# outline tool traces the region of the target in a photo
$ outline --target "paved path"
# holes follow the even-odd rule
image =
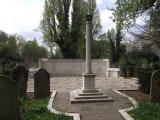
[[[51,90],[57,90],[58,94],[57,94],[54,102],[53,105],[55,109],[65,112],[75,112],[80,113],[81,119],[82,120],[123,120],[118,112],[119,109],[122,109],[127,108],[131,106],[131,104],[128,100],[113,92],[112,91],[111,89],[117,89],[126,90],[130,89],[135,90],[138,88],[135,84],[137,82],[136,80],[128,79],[121,79],[123,78],[115,79],[107,79],[104,77],[96,77],[96,88],[100,88],[106,94],[114,98],[114,102],[93,103],[91,103],[71,104],[69,100],[69,91],[72,90],[78,89],[82,87],[82,77],[54,77],[52,78],[51,79]],[[28,83],[28,91],[33,91],[33,85],[34,83],[32,78]]]
[[[82,120],[123,120],[123,119],[118,112],[119,109],[122,109],[127,108],[131,106],[131,103],[126,99],[115,93],[110,90],[108,90],[104,92],[106,94],[113,97],[114,101],[115,102],[111,102],[95,103],[91,103],[71,104],[69,98],[69,93],[67,92],[58,92],[58,93],[55,100],[52,106],[58,110],[65,112],[73,112],[80,113],[81,119]]]

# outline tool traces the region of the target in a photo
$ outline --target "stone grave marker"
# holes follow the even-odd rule
[[[27,84],[29,71],[26,66],[22,65],[19,65],[15,66],[12,70],[12,78],[17,81],[18,91],[19,96],[22,97],[26,97],[27,91]]]
[[[35,73],[34,78],[34,95],[36,98],[40,98],[49,97],[50,95],[50,75],[45,69],[41,68]]]
[[[8,77],[3,75],[0,75],[0,120],[20,120],[20,112],[19,105],[18,96],[16,84],[16,81],[15,81]]]
[[[151,83],[150,94],[150,98],[151,102],[160,102],[160,70],[156,70],[158,71],[153,72],[151,79]]]

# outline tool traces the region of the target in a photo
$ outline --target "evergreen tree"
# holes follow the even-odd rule
[[[88,13],[88,7],[89,3],[84,0],[73,0],[71,3],[71,0],[46,0],[45,3],[44,9],[43,18],[41,22],[41,27],[44,39],[44,41],[48,46],[52,47],[56,45],[60,48],[63,58],[80,58],[81,56],[81,50],[79,49],[84,49],[85,39],[85,17]],[[94,15],[94,26],[95,26],[93,30],[94,35],[98,35],[101,28],[98,10],[96,8],[96,1],[92,0],[93,4],[92,5],[92,12]]]

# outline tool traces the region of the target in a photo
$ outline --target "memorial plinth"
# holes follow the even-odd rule
[[[105,95],[99,90],[95,88],[95,77],[96,75],[92,73],[91,58],[91,49],[92,33],[92,20],[93,16],[91,15],[87,15],[86,18],[86,69],[85,73],[82,74],[83,78],[83,88],[79,90],[75,90],[70,92],[70,99],[71,103],[88,102],[100,102],[113,101],[112,97],[110,97],[106,95]]]

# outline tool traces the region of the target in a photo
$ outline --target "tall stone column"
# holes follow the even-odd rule
[[[92,73],[92,71],[91,68],[92,70],[91,65],[91,48],[92,34],[92,17],[93,19],[92,15],[87,15],[86,18],[86,74],[88,74]]]
[[[92,68],[91,64],[92,66],[91,59],[91,50],[92,34],[92,20],[93,16],[91,15],[87,15],[86,18],[86,68],[85,73],[82,74],[83,78],[83,85],[82,89],[78,90],[74,90],[70,92],[70,99],[71,103],[88,102],[101,102],[112,101],[114,100],[110,97],[106,95],[105,95],[99,90],[95,88],[95,77],[96,75],[92,73]]]
[[[91,64],[92,66],[91,55],[91,50],[92,34],[92,22],[93,16],[91,15],[87,15],[86,18],[86,70],[84,74],[82,74],[83,76],[83,90],[86,91],[93,91],[95,88],[95,74],[92,74],[92,68]]]

